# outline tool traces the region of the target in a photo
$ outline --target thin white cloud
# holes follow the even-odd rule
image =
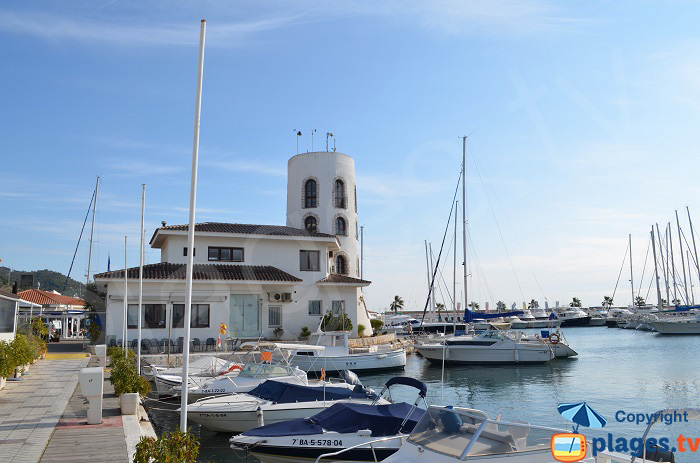
[[[198,29],[194,24],[187,24],[125,21],[121,23],[102,21],[92,18],[81,18],[53,15],[35,12],[20,14],[8,11],[0,12],[0,30],[12,33],[33,36],[53,41],[69,40],[85,43],[109,43],[126,46],[197,46],[199,38]],[[301,18],[301,15],[284,16],[252,19],[238,22],[218,22],[215,27],[210,27],[207,32],[207,45],[232,48],[240,46],[246,43],[257,34],[289,26]]]
[[[237,172],[245,172],[277,177],[286,177],[287,173],[285,169],[277,167],[273,167],[256,161],[244,160],[238,160],[230,161],[218,160],[207,161],[200,163],[204,166]]]
[[[179,173],[184,170],[185,163],[181,166],[166,162],[151,162],[141,159],[136,159],[129,158],[125,159],[112,159],[106,162],[106,166],[110,169],[115,171],[115,175],[134,177],[140,176],[146,178],[156,175],[167,175]]]

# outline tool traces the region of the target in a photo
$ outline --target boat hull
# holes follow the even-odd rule
[[[256,410],[219,411],[204,411],[188,410],[187,417],[191,420],[212,431],[221,432],[240,433],[260,426],[258,415]],[[296,419],[305,418],[316,414],[324,410],[329,406],[337,402],[319,402],[312,405],[305,403],[301,406],[279,409],[267,409],[263,410],[263,420],[265,425]]]
[[[404,349],[397,349],[396,350],[375,352],[363,354],[352,354],[344,356],[333,357],[315,356],[302,356],[298,355],[290,360],[290,364],[310,373],[320,373],[322,370],[328,373],[346,370],[359,371],[380,370],[403,369],[406,364],[406,354]]]
[[[561,321],[561,327],[584,327],[589,325],[591,319],[590,315],[586,317],[580,317],[565,319]]]
[[[670,321],[666,322],[662,321],[658,322],[651,322],[651,324],[657,332],[663,335],[700,335],[700,322],[696,321],[690,321],[686,322],[680,321]]]
[[[477,365],[500,364],[535,364],[548,362],[555,357],[550,347],[544,345],[528,346],[522,346],[517,349],[509,348],[500,348],[472,346],[466,348],[458,346],[449,346],[443,355],[444,345],[424,345],[416,348],[418,352],[432,363],[442,364],[443,360],[447,364],[470,364]]]

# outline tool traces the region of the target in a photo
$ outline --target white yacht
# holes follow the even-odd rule
[[[362,371],[397,369],[403,369],[406,364],[406,351],[401,347],[395,347],[389,344],[375,345],[358,348],[349,348],[349,331],[324,332],[320,331],[311,335],[308,345],[302,344],[289,344],[285,347],[293,356],[289,359],[289,364],[310,373],[331,372],[336,372],[345,370]]]
[[[415,347],[416,351],[433,363],[460,364],[510,364],[533,363],[545,363],[553,359],[555,355],[551,346],[541,341],[532,341],[518,340],[508,333],[501,331],[486,331],[475,336],[462,336],[450,337],[439,343],[428,343]]]
[[[308,418],[263,426],[243,433],[230,439],[231,447],[245,450],[265,463],[304,463],[328,453],[342,452],[342,461],[362,461],[366,462],[384,459],[398,450],[404,438],[410,433],[426,410],[417,407],[420,400],[425,401],[427,386],[415,378],[395,377],[388,381],[375,402],[369,405],[353,403],[337,403],[326,410]],[[418,389],[418,396],[413,404],[403,403],[380,403],[379,399],[387,392],[387,399],[391,401],[391,388],[396,385],[404,385]],[[390,437],[388,439],[375,445],[362,445],[370,441]],[[341,449],[354,448],[347,453]]]
[[[575,307],[562,307],[564,308],[559,308],[555,315],[556,315],[557,319],[561,321],[561,327],[579,327],[588,326],[591,319],[591,316],[587,314],[581,308]]]
[[[700,334],[700,312],[696,316],[678,317],[665,319],[651,320],[649,322],[657,332],[663,335],[683,335]]]
[[[203,399],[189,405],[187,413],[188,419],[197,423],[210,430],[220,432],[240,433],[266,424],[271,424],[308,417],[316,414],[337,403],[371,404],[375,401],[376,393],[359,385],[344,383],[333,384],[326,382],[318,382],[314,384],[302,385],[268,380],[248,392]],[[388,404],[386,400],[381,400],[380,404]]]

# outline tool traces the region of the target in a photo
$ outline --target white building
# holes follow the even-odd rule
[[[365,333],[371,330],[368,313],[361,298],[360,288],[371,282],[359,279],[357,208],[354,162],[350,156],[336,152],[314,152],[295,155],[288,162],[287,226],[206,222],[195,225],[193,300],[191,337],[204,341],[218,337],[220,323],[228,325],[227,337],[238,338],[298,339],[303,326],[314,332],[323,314],[332,311],[337,314],[345,312],[352,322],[355,334],[359,323],[365,326]],[[142,338],[175,340],[184,335],[185,266],[187,258],[187,225],[168,225],[164,224],[153,233],[150,246],[161,251],[161,263],[144,266]],[[109,339],[122,340],[125,284],[124,269],[95,275],[95,282],[106,287],[106,334]],[[139,268],[135,267],[128,270],[128,341],[136,338]]]
[[[16,334],[18,306],[20,299],[18,295],[13,293],[0,290],[0,341],[10,342],[14,340]]]

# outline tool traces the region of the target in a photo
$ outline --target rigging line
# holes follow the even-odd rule
[[[484,284],[486,288],[486,291],[489,295],[492,300],[494,299],[493,294],[488,283],[485,278],[483,268],[481,265],[476,248],[473,242],[472,238],[470,234],[467,234],[469,244],[474,256],[473,261],[474,259],[475,271],[476,269],[484,280]]]
[[[649,285],[648,290],[645,297],[645,304],[648,299],[651,288],[654,281],[651,277]]]
[[[65,280],[62,292],[65,292],[67,285],[76,257],[81,239],[91,210],[95,199],[96,190],[93,190],[93,194],[91,198],[90,202],[81,230],[71,263],[68,273]]]
[[[626,247],[625,256],[624,254],[623,260],[620,271],[618,275],[617,281],[611,299],[615,300],[614,299],[616,292],[620,279],[622,272],[623,271],[629,249],[629,243]]]
[[[689,251],[691,250],[690,245],[688,242],[686,237],[682,229],[681,230],[681,234],[684,240]],[[698,264],[696,259],[692,252],[691,251],[690,255],[692,259],[692,261],[695,265],[697,269]]]
[[[651,244],[651,238],[649,238],[648,245],[645,258],[642,275],[640,279],[639,286],[640,290],[643,286],[643,280],[645,272],[647,262],[650,248]],[[633,304],[634,306],[634,302],[633,300]]]
[[[539,281],[519,239],[512,226],[495,190],[487,177],[486,182],[491,190],[496,204],[500,210],[501,214],[504,216],[506,224],[511,232],[526,263],[542,295],[545,301],[549,301],[548,300],[541,286]],[[481,171],[478,166],[479,162],[472,147],[472,157],[479,172]]]
[[[432,279],[428,289],[428,292],[419,328],[421,330],[424,322],[427,309],[429,305],[437,271],[439,267],[440,261],[444,247],[445,242],[451,221],[453,212],[458,213],[455,209],[455,203],[461,180],[461,178],[464,167],[463,165],[459,173],[458,181],[456,185],[454,194],[452,199],[450,211],[443,236],[441,245],[434,271],[433,272]],[[466,272],[466,261],[465,264],[464,262]]]
[[[446,258],[443,264],[443,268],[439,271],[439,275],[438,275],[440,279],[438,282],[438,287],[441,280],[445,288],[449,297],[449,299],[448,297],[450,303],[454,304],[451,293],[450,294],[449,288],[444,277],[444,268],[448,262]],[[444,295],[441,289],[441,294],[443,298],[444,303],[447,299],[444,298]],[[448,244],[448,248],[449,250],[452,244],[451,242],[449,246]],[[431,254],[434,258],[434,255],[431,251]],[[454,242],[454,237],[453,240]]]
[[[475,166],[481,183],[484,190],[486,194],[486,199],[493,217],[503,245],[505,251],[512,269],[514,276],[522,297],[524,299],[524,294],[518,278],[509,252],[507,247],[499,224],[484,182],[482,177],[481,172],[477,164],[475,162]],[[472,157],[474,160],[473,149],[472,151]]]

